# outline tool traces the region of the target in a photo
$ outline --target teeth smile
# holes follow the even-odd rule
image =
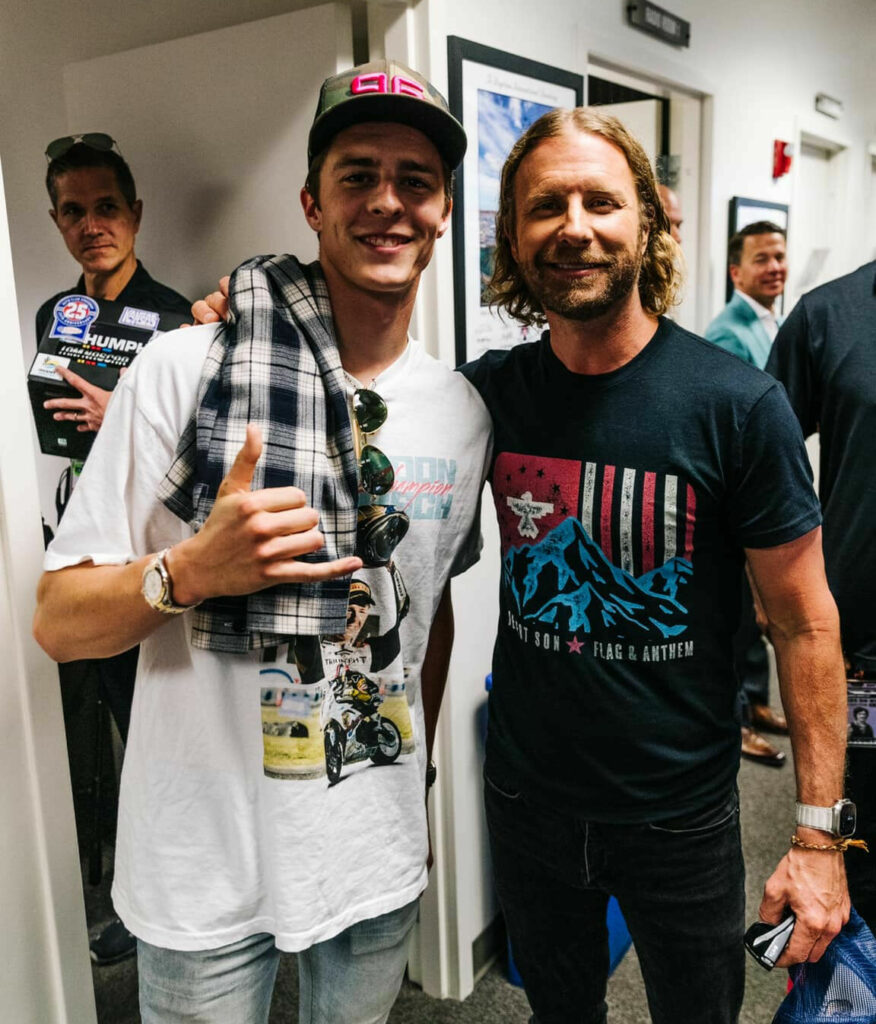
[[[384,236],[378,235],[367,236],[363,239],[367,244],[378,247],[398,247],[406,243],[407,239],[401,236],[389,235]]]

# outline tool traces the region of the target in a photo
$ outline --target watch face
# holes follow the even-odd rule
[[[145,575],[143,582],[143,591],[144,595],[149,602],[153,604],[161,600],[163,592],[163,580],[160,572],[157,566],[152,566]]]
[[[845,838],[851,837],[854,833],[856,828],[856,805],[850,801],[845,801],[840,805],[838,830],[840,837]]]

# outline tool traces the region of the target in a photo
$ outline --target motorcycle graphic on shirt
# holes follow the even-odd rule
[[[497,457],[492,482],[502,541],[502,579],[506,600],[506,625],[527,645],[574,655],[586,651],[599,660],[664,661],[693,656],[693,642],[685,637],[689,625],[684,593],[692,577],[693,532],[696,520],[696,497],[693,488],[678,476],[609,465],[504,452]]]
[[[398,759],[402,749],[402,738],[399,728],[392,719],[383,717],[379,711],[383,700],[379,686],[361,672],[345,670],[339,672],[331,684],[331,699],[324,702],[322,722],[327,777],[331,786],[340,781],[344,765],[366,760],[378,765],[389,765]]]
[[[362,569],[351,582],[345,632],[332,637],[296,637],[285,650],[286,662],[282,667],[276,663],[260,668],[262,725],[265,775],[278,779],[327,778],[330,787],[338,783],[354,765],[388,766],[415,749],[401,654],[399,626],[409,608],[409,598],[398,570],[392,564],[378,569]],[[393,624],[381,633],[381,623],[388,620]],[[276,660],[277,650],[268,655]]]

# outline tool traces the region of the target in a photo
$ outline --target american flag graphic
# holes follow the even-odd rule
[[[587,533],[611,562],[637,578],[678,556],[691,562],[696,514],[696,496],[692,486],[678,475],[600,463],[548,458],[504,452],[497,457],[493,477],[493,490],[504,549],[537,543],[570,515],[576,515]],[[521,496],[539,507],[538,516],[527,520],[530,531],[533,523],[537,529],[537,538],[521,533]]]

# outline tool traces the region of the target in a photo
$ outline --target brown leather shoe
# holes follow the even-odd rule
[[[749,704],[749,723],[752,728],[760,731],[787,736],[789,731],[785,716],[780,712],[775,711],[767,705],[755,704]]]
[[[755,762],[775,767],[780,767],[785,763],[786,757],[785,753],[772,745],[769,741],[747,726],[741,726],[741,750],[742,756]]]

